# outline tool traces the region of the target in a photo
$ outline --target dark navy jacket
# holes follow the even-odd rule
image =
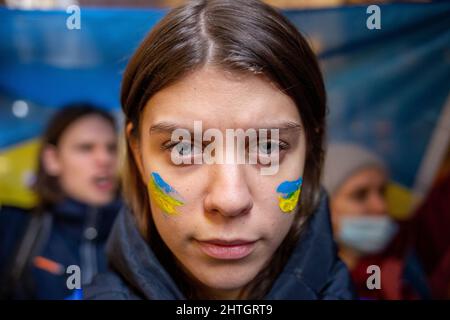
[[[283,271],[274,283],[266,299],[354,299],[354,295],[349,274],[347,269],[337,256],[331,230],[327,197],[323,194],[318,208],[310,220],[308,225],[299,242]],[[111,233],[108,245],[109,258],[113,271],[98,275],[91,286],[87,287],[84,291],[84,298],[92,299],[185,299],[176,284],[159,262],[145,240],[139,233],[132,215],[129,211],[124,210],[120,213]]]
[[[1,207],[0,212],[0,279],[2,288],[9,287],[7,298],[18,299],[65,299],[73,295],[74,291],[67,288],[66,281],[71,274],[66,272],[68,266],[73,265],[79,266],[81,271],[81,282],[82,286],[92,281],[93,277],[99,272],[105,272],[107,265],[105,250],[105,244],[114,220],[121,207],[120,201],[116,201],[107,206],[99,208],[91,207],[71,199],[67,199],[57,205],[50,207],[45,213],[46,227],[41,229],[38,237],[32,239],[33,249],[27,259],[26,267],[20,279],[13,284],[10,283],[12,268],[18,249],[22,243],[26,232],[33,233],[28,226],[34,213],[13,207]]]

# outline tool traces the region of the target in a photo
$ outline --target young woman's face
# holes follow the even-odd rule
[[[296,211],[284,212],[280,209],[278,187],[284,181],[294,181],[302,177],[305,159],[305,137],[299,112],[291,99],[262,77],[252,75],[238,76],[210,67],[204,67],[170,86],[156,93],[148,102],[142,114],[139,141],[133,148],[135,157],[145,184],[160,182],[160,190],[173,191],[176,203],[176,214],[162,205],[167,199],[157,199],[158,193],[150,193],[150,205],[153,219],[161,237],[176,258],[179,264],[198,284],[200,289],[210,296],[220,298],[235,298],[244,286],[252,280],[271,258],[291,227]],[[225,129],[268,129],[279,128],[279,167],[277,174],[261,175],[262,164],[240,164],[236,163],[176,165],[171,157],[173,148],[179,148],[172,143],[171,134],[176,127],[194,131],[194,121],[201,121],[203,131],[212,128],[220,130],[225,138]],[[195,143],[176,149],[180,157],[198,157],[204,146]],[[264,153],[272,147],[261,139],[260,152]],[[224,144],[223,153],[230,152]]]
[[[90,205],[105,205],[114,199],[118,183],[117,172],[117,137],[115,131],[110,122],[98,115],[87,115],[73,122],[63,133],[57,147],[49,146],[44,150],[43,159],[48,173],[57,177],[60,185],[65,194],[77,200]]]

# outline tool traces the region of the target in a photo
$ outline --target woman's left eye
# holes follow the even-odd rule
[[[276,145],[270,141],[266,141],[268,142],[260,142],[259,145],[259,152],[265,154],[269,155],[276,150]]]
[[[280,150],[283,150],[287,148],[287,144],[281,141],[267,140],[269,141],[260,141],[258,145],[258,152],[263,155],[271,155],[274,153],[280,152]]]

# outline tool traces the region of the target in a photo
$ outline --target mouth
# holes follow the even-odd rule
[[[94,186],[99,190],[103,192],[108,192],[112,191],[115,185],[115,182],[113,177],[109,176],[96,176],[93,180]]]
[[[211,239],[207,240],[197,240],[198,245],[202,252],[210,257],[217,259],[224,260],[233,260],[242,259],[250,255],[254,250],[257,240],[251,240],[233,239],[229,240],[221,239]]]

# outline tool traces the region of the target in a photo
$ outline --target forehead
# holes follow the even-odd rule
[[[102,117],[98,115],[86,115],[76,120],[66,128],[61,137],[60,140],[63,144],[64,142],[87,141],[95,141],[107,139],[115,139],[115,132],[113,127],[109,121]]]
[[[343,190],[351,192],[353,190],[361,188],[369,188],[374,187],[376,188],[387,183],[388,178],[386,172],[382,168],[374,167],[367,167],[359,170],[355,173],[349,178],[345,182],[342,187]]]
[[[273,121],[296,121],[300,123],[300,117],[296,105],[290,97],[283,93],[272,83],[263,77],[250,74],[235,74],[211,67],[205,67],[188,75],[174,84],[158,92],[147,102],[143,115],[142,123],[149,124],[177,119],[189,123],[198,120],[202,120],[205,127],[226,128],[238,127],[243,128],[249,128]]]

